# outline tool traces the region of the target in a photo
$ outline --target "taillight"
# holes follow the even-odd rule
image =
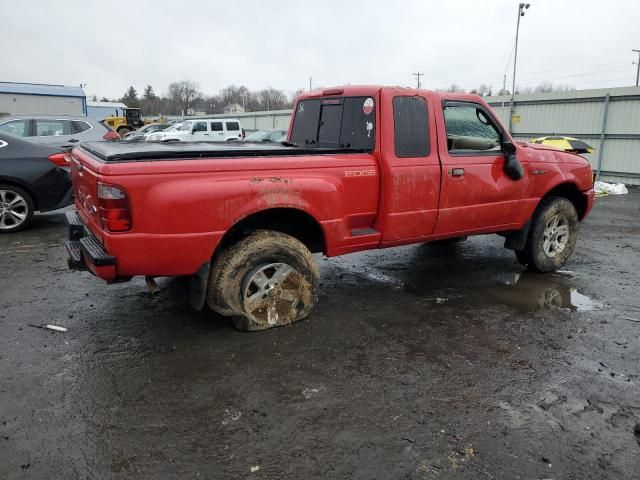
[[[119,187],[98,182],[97,188],[99,204],[99,209],[101,222],[104,229],[111,232],[117,232],[126,231],[131,228],[131,220],[129,202],[126,192]]]
[[[58,153],[49,156],[48,159],[56,165],[60,167],[69,167],[70,165],[70,161],[68,155],[65,153]]]
[[[104,140],[112,141],[113,140],[119,140],[120,138],[119,134],[116,132],[111,130],[106,133],[105,134],[103,137]]]

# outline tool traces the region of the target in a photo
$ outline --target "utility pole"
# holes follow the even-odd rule
[[[520,18],[525,15],[525,10],[530,7],[530,3],[519,3],[516,32],[515,43],[514,56],[513,79],[511,95],[510,109],[509,116],[509,132],[512,133],[512,129],[513,117],[515,111],[514,106],[514,100],[516,80],[517,53],[518,49],[518,41]]]
[[[639,86],[640,74],[640,50],[636,49],[632,49],[632,51],[638,53],[638,61],[633,63],[636,63],[637,67],[636,78],[635,86]]]
[[[425,73],[417,72],[415,73],[413,73],[411,74],[417,78],[417,89],[420,89],[421,87],[420,77],[425,75],[423,74]]]
[[[309,91],[312,91],[312,78],[310,75],[309,80]]]

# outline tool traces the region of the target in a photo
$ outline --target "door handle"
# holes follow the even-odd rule
[[[71,139],[69,140],[68,141],[68,142],[73,143],[80,141],[76,139]]]
[[[452,176],[457,177],[465,176],[464,175],[464,169],[462,168],[452,168],[454,169],[450,169],[448,173]]]

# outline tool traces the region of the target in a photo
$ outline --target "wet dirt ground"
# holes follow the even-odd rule
[[[251,334],[235,331],[228,319],[189,310],[181,281],[160,280],[161,292],[151,297],[141,279],[109,287],[87,273],[67,272],[62,244],[67,232],[62,212],[39,216],[27,232],[0,236],[0,479],[221,478],[512,479],[640,479],[640,437],[633,433],[640,420],[640,190],[627,195],[600,199],[591,217],[582,224],[577,250],[564,271],[550,275],[525,274],[497,235],[477,237],[453,246],[420,245],[321,260],[322,286],[320,304],[308,320],[286,328]],[[69,328],[66,333],[50,332],[27,325],[51,323]]]

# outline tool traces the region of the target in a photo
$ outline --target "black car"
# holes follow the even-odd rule
[[[31,221],[35,211],[43,212],[60,208],[70,204],[72,200],[72,188],[70,175],[64,153],[57,149],[32,143],[10,135],[0,133],[0,233],[16,232],[27,227]]]

